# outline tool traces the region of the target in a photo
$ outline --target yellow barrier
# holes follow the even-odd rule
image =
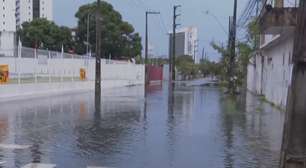
[[[5,84],[9,82],[9,69],[8,65],[0,65],[0,84]]]
[[[86,70],[83,68],[81,68],[80,71],[80,80],[86,80]]]

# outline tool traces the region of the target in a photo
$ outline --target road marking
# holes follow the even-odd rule
[[[2,161],[1,163],[0,161],[0,165],[2,165],[6,163],[6,161]]]
[[[45,164],[35,163],[31,163],[29,164],[28,164],[22,167],[23,168],[56,168],[56,165],[54,164]]]
[[[31,147],[30,145],[23,145],[9,144],[0,144],[0,148],[5,149],[14,150],[18,150],[27,149]]]

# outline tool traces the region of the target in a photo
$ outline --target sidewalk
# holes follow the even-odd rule
[[[95,81],[75,81],[74,82],[44,83],[40,83],[20,84],[16,84],[0,85],[0,102],[32,98],[36,97],[40,97],[56,95],[60,95],[72,93],[86,92],[94,90]],[[118,80],[105,80],[107,81],[102,81],[102,89],[107,89],[138,85],[143,85],[143,81]]]

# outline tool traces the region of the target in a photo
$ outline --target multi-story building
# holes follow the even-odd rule
[[[36,18],[45,18],[51,21],[53,20],[53,0],[1,0],[0,3],[0,56],[13,56],[15,53],[16,39],[15,35],[16,33],[16,29],[21,28],[22,23],[31,21]]]
[[[11,0],[1,0],[0,3],[0,56],[13,56],[14,52],[15,35],[16,29],[16,24],[15,11],[16,7],[15,5],[15,1]]]
[[[36,18],[45,18],[51,21],[53,21],[53,0],[16,0],[16,24],[18,28],[20,28],[23,22],[29,22]]]
[[[176,32],[176,45],[175,49],[176,53],[176,56],[181,56],[185,55],[192,56],[196,64],[200,62],[200,58],[197,52],[198,44],[198,29],[195,27],[187,27],[181,29]],[[172,55],[173,51],[172,49],[173,47],[172,43],[173,39],[173,33],[170,33],[169,40],[169,55]]]

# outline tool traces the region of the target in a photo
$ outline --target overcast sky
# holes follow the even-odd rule
[[[179,4],[183,6],[179,11],[182,15],[178,20],[182,27],[187,26],[196,26],[199,30],[199,54],[201,54],[203,46],[205,48],[210,58],[214,60],[218,59],[219,55],[210,47],[209,43],[213,40],[221,42],[225,42],[227,36],[218,22],[212,15],[215,15],[226,30],[227,27],[229,15],[232,15],[233,5],[233,0],[107,0],[107,2],[111,3],[114,7],[117,10],[122,14],[123,19],[131,23],[142,36],[144,41],[144,35],[145,11],[148,9],[161,12],[161,16],[150,16],[150,38],[149,42],[152,47],[153,45],[153,55],[168,55],[168,36],[167,34],[171,29],[173,11],[172,9],[174,4]],[[72,27],[76,26],[76,20],[74,15],[80,5],[95,1],[93,0],[54,0],[54,16],[56,24]],[[241,11],[245,6],[248,0],[238,0],[238,11]],[[210,15],[205,14],[205,11],[210,11]]]

